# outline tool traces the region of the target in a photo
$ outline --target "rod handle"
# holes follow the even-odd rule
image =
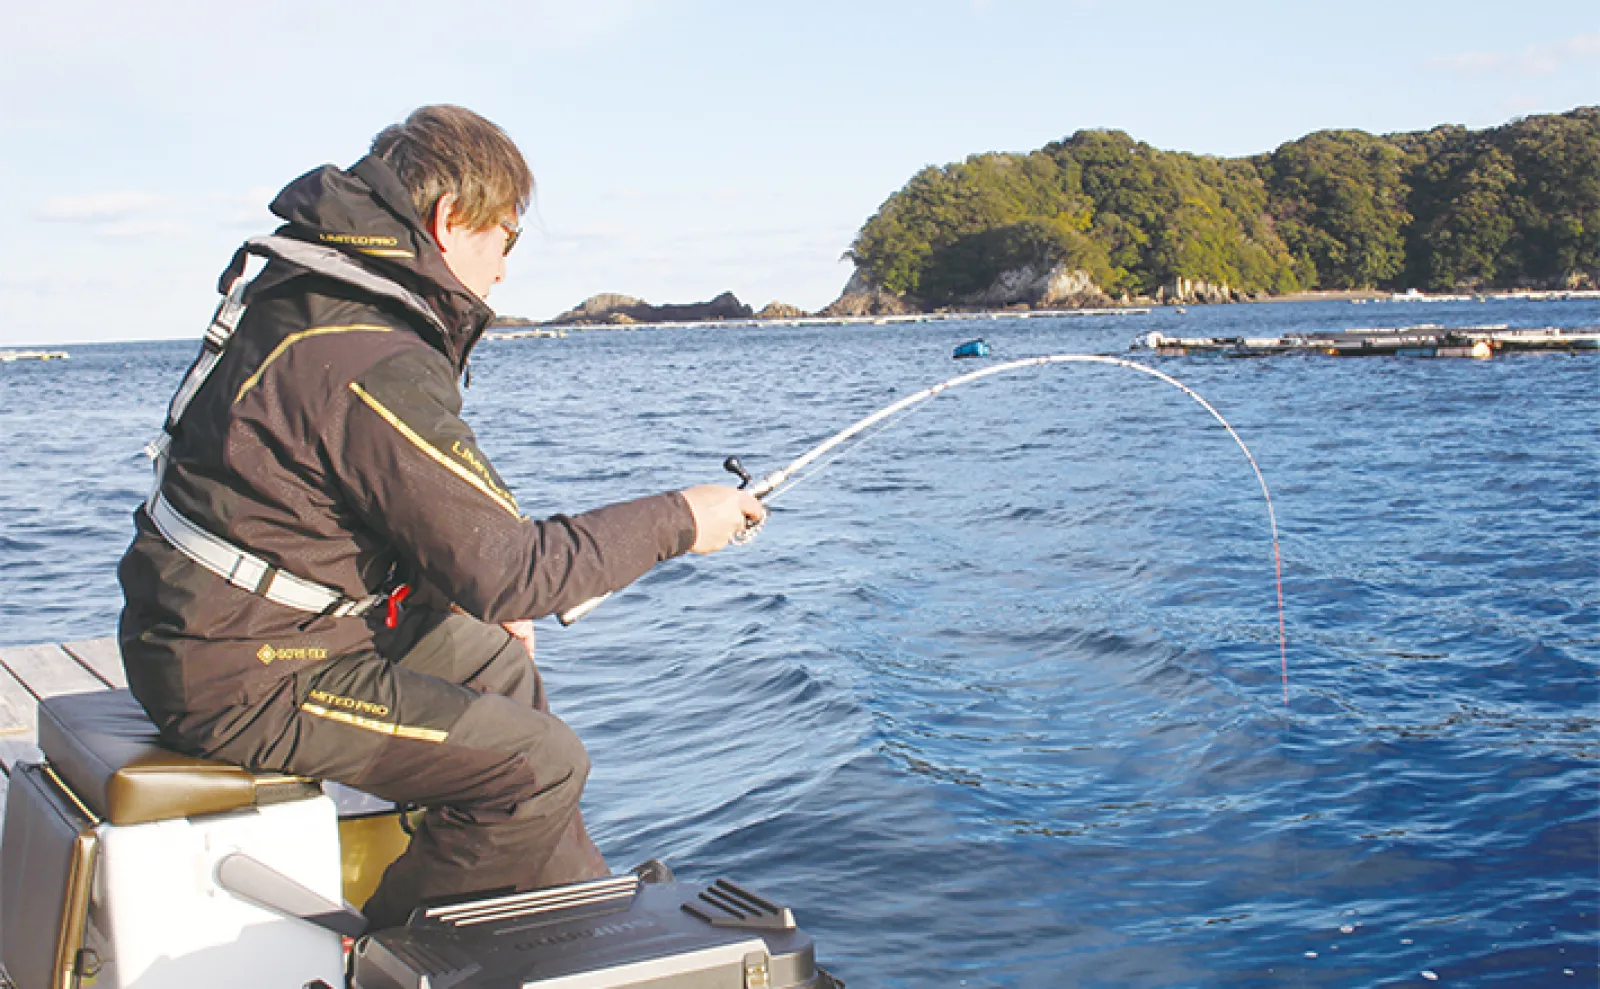
[[[563,612],[557,613],[558,621],[564,626],[569,626],[575,623],[590,613],[611,596],[611,591],[607,593],[591,598]]]

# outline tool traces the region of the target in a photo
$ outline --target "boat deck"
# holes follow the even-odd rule
[[[12,765],[18,761],[38,761],[41,757],[37,744],[37,702],[54,695],[127,687],[116,639],[108,637],[57,644],[0,647],[0,772],[0,805],[2,809]]]

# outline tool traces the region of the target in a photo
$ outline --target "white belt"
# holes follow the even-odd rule
[[[198,526],[175,510],[158,490],[145,506],[150,519],[164,538],[191,560],[240,589],[256,594],[285,607],[330,617],[354,617],[363,615],[385,597],[380,594],[358,599],[350,598],[333,589],[308,581],[275,567]]]

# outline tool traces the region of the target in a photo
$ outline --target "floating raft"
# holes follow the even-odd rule
[[[1448,303],[1454,302],[1513,301],[1543,301],[1600,299],[1600,290],[1572,290],[1568,289],[1494,292],[1467,294],[1435,294],[1425,293],[1413,288],[1401,293],[1395,293],[1386,297],[1360,298],[1350,300],[1356,304],[1391,302]]]
[[[65,351],[13,350],[0,350],[0,363],[6,363],[24,360],[54,360],[67,359],[70,355]]]
[[[1131,349],[1149,349],[1161,356],[1212,355],[1231,357],[1260,357],[1287,354],[1315,354],[1338,357],[1394,356],[1428,358],[1487,358],[1499,353],[1550,351],[1572,353],[1600,350],[1600,326],[1569,328],[1512,329],[1504,325],[1455,327],[1424,324],[1402,328],[1357,329],[1339,332],[1285,334],[1279,337],[1171,337],[1155,331],[1136,339]]]
[[[567,331],[556,329],[533,328],[507,331],[497,331],[487,332],[482,336],[486,340],[548,339],[564,338],[567,336]]]

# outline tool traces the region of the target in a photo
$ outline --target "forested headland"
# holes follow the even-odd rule
[[[1377,136],[1354,130],[1319,131],[1258,156],[1232,159],[1158,150],[1119,131],[1085,130],[1029,153],[990,153],[919,171],[864,224],[848,253],[857,272],[834,311],[888,311],[1017,304],[1088,304],[1138,298],[1239,298],[1317,289],[1467,291],[1494,288],[1585,288],[1600,282],[1600,106],[1531,117],[1482,131],[1444,125],[1425,132]]]

